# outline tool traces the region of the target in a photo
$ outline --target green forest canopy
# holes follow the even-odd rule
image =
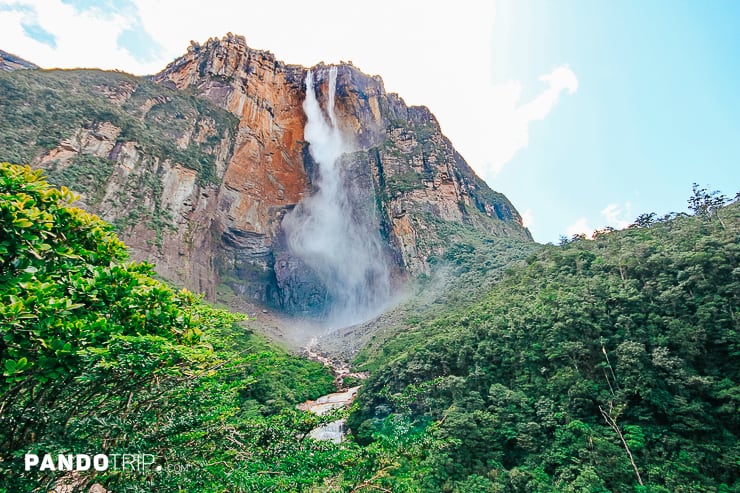
[[[125,248],[105,222],[73,207],[70,191],[51,188],[36,170],[0,163],[0,427],[0,492],[45,491],[61,474],[22,471],[24,453],[155,453],[159,465],[181,465],[177,475],[114,470],[81,479],[128,491],[222,491],[567,492],[740,492],[739,412],[740,206],[696,187],[690,204],[694,215],[659,219],[645,214],[627,231],[600,232],[593,241],[578,237],[559,246],[545,246],[510,268],[469,303],[409,319],[404,343],[361,355],[363,363],[374,370],[348,420],[356,436],[340,444],[313,441],[306,435],[323,419],[294,410],[295,403],[330,391],[332,376],[320,365],[284,353],[239,325],[241,316],[207,306],[191,293],[175,290],[152,278],[152,266],[128,261]],[[497,274],[502,269],[485,250],[496,246],[477,240],[454,250],[445,260],[469,280],[486,275],[487,267],[467,265],[482,258]],[[521,258],[519,245],[506,245],[512,259]]]
[[[507,273],[504,279],[472,305],[423,322],[416,339],[394,352],[377,355],[371,365],[377,367],[360,394],[361,407],[349,420],[361,444],[376,440],[391,421],[406,420],[410,429],[426,430],[432,444],[415,467],[423,491],[588,492],[707,492],[740,491],[740,340],[738,336],[740,303],[740,202],[723,207],[727,200],[696,186],[690,204],[695,216],[677,215],[658,221],[650,213],[626,231],[600,231],[592,241],[577,237],[559,246],[546,246]]]

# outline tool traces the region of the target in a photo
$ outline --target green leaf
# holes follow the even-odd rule
[[[32,226],[33,224],[32,222],[26,219],[17,219],[13,221],[13,225],[18,227],[21,228],[28,228]]]

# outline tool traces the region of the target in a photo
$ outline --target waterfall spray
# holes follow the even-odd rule
[[[309,144],[309,151],[318,168],[313,194],[300,202],[284,219],[282,224],[289,250],[314,272],[329,296],[328,315],[332,322],[347,324],[359,322],[370,317],[383,307],[389,297],[390,276],[377,226],[377,222],[361,215],[347,192],[348,188],[342,166],[342,155],[352,149],[343,137],[335,111],[335,99],[337,67],[331,67],[329,71],[328,97],[325,116],[318,101],[313,72],[309,70],[305,78],[306,96],[303,106],[307,119],[303,137]]]

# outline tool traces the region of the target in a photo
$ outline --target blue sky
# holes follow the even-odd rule
[[[56,40],[55,36],[40,25],[36,17],[35,9],[31,6],[26,4],[0,3],[0,13],[5,12],[13,12],[21,15],[20,27],[26,36],[52,48],[56,48]]]
[[[0,1],[0,13],[4,12],[10,14],[4,21],[12,23],[12,15],[20,20],[19,24],[29,41],[45,45],[54,50],[57,50],[57,36],[41,24],[40,13],[50,18],[60,6],[68,7],[67,14],[71,13],[76,22],[68,27],[79,30],[79,34],[86,34],[86,27],[91,23],[113,23],[117,34],[115,46],[140,62],[147,62],[158,59],[161,54],[161,47],[143,25],[137,5],[133,0],[58,0],[56,7],[48,2],[29,0],[18,0],[14,1]],[[94,42],[94,37],[90,36],[87,41]]]
[[[740,2],[634,1],[606,2],[571,0],[556,2],[515,0],[498,2],[497,21],[508,26],[508,30],[493,31],[494,82],[510,78],[529,80],[551,66],[567,62],[579,79],[578,93],[561,102],[546,120],[530,126],[530,145],[516,154],[497,176],[490,180],[491,185],[505,191],[519,208],[533,210],[535,238],[550,242],[562,232],[563,219],[570,225],[580,222],[596,229],[608,223],[603,211],[609,204],[624,212],[616,218],[630,220],[642,212],[684,211],[693,181],[731,195],[740,190],[740,40]],[[527,57],[507,56],[506,44],[526,48]]]
[[[45,67],[98,67],[147,74],[156,72],[185,51],[191,40],[201,41],[230,32],[244,34],[252,47],[271,50],[283,61],[307,65],[350,60],[365,72],[383,76],[387,89],[399,93],[408,103],[428,105],[452,141],[475,170],[495,189],[504,192],[525,216],[536,240],[543,242],[609,225],[622,228],[642,212],[684,211],[693,181],[733,196],[740,188],[740,47],[740,2],[729,0],[707,2],[674,0],[498,0],[491,2],[464,0],[439,5],[419,0],[376,0],[370,10],[363,4],[339,0],[282,2],[211,0],[207,3],[189,0],[0,0],[0,48]]]

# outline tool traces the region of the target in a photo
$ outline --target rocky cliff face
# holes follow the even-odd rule
[[[26,159],[47,170],[53,179],[82,193],[81,204],[115,224],[136,258],[154,261],[161,276],[214,297],[218,285],[227,284],[240,295],[296,313],[319,313],[329,300],[325,288],[286,247],[282,220],[303,198],[313,194],[317,170],[303,135],[306,68],[277,61],[273,54],[249,48],[243,37],[230,35],[192,46],[150,82],[121,74],[84,74],[66,90],[89,95],[91,115],[77,115],[65,128],[56,130],[60,140],[38,144]],[[350,200],[348,211],[368,228],[376,228],[383,239],[385,258],[395,281],[429,270],[429,257],[439,255],[454,238],[453,224],[491,235],[531,239],[512,203],[479,179],[443,135],[434,116],[425,107],[407,107],[398,95],[386,93],[381,78],[368,76],[350,64],[337,66],[335,109],[342,132],[352,140],[351,151],[342,156],[343,178]],[[319,100],[326,104],[328,89],[328,66],[312,67]],[[0,160],[13,158],[11,143],[0,143]],[[10,88],[17,70],[0,81]],[[1,105],[3,112],[17,111]]]
[[[5,71],[11,71],[21,69],[35,69],[40,67],[19,57],[10,53],[0,50],[0,70]]]

